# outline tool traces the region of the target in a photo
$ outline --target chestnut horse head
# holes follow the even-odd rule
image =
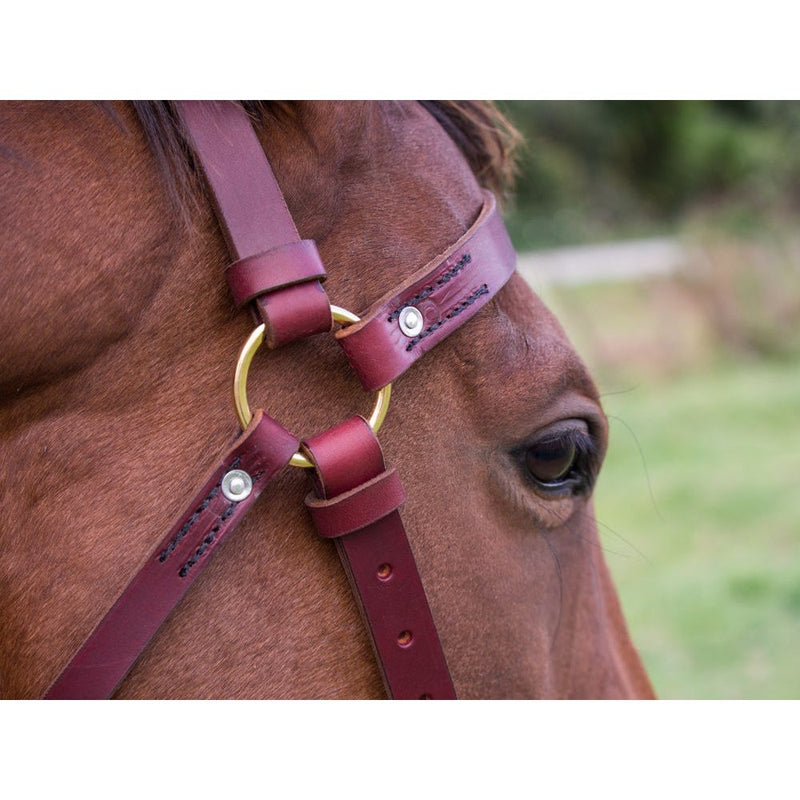
[[[228,260],[223,238],[167,104],[4,103],[0,108],[0,214],[4,222],[0,282],[2,506],[7,520],[0,534],[0,696],[40,697],[129,581],[196,489],[210,461],[238,429],[230,398],[230,378],[238,350],[253,328],[251,317],[234,309],[221,275]],[[490,303],[395,382],[390,412],[379,435],[388,462],[397,466],[408,494],[402,515],[459,698],[650,697],[652,689],[628,634],[598,539],[590,494],[606,447],[607,427],[596,388],[558,323],[516,274]],[[330,276],[325,286],[334,303],[358,313],[459,238],[472,225],[482,204],[481,183],[497,186],[505,167],[501,133],[490,108],[480,104],[322,103],[249,105],[256,130],[303,239],[315,239]],[[384,696],[373,652],[333,545],[314,533],[302,500],[308,489],[305,471],[288,467],[278,476],[165,623],[117,691],[116,697],[349,698]],[[257,357],[250,371],[250,401],[301,435],[312,434],[370,406],[332,336],[319,335]]]

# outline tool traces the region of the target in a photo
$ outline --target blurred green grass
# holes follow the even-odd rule
[[[523,135],[517,189],[504,211],[515,246],[524,251],[652,236],[672,236],[691,256],[679,273],[645,280],[568,286],[532,281],[533,287],[559,319],[598,382],[611,423],[611,445],[595,495],[602,540],[634,638],[660,695],[669,698],[800,698],[800,252],[797,218],[800,202],[800,103],[793,101],[549,101],[501,103]]]
[[[765,252],[762,286],[734,292],[759,273],[750,242],[727,239],[731,252],[718,262],[719,274],[702,279],[700,265],[675,275],[637,281],[534,286],[560,320],[597,380],[610,421],[611,445],[596,491],[596,512],[602,540],[632,634],[660,696],[667,698],[739,699],[800,698],[800,422],[800,355],[794,309],[798,299],[797,262],[793,256],[779,260]],[[782,314],[770,295],[789,302],[790,313]],[[769,348],[749,334],[768,329]]]
[[[724,365],[672,379],[648,382],[625,392],[607,394],[603,400],[611,425],[611,447],[596,490],[596,510],[603,544],[633,636],[659,695],[666,698],[800,698],[800,555],[798,525],[800,518],[800,413],[800,365],[753,361]]]

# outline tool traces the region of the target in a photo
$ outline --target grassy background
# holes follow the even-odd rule
[[[602,541],[634,637],[659,695],[666,698],[800,698],[800,230],[796,224],[800,203],[800,103],[758,102],[517,102],[502,104],[525,138],[516,193],[505,210],[511,234],[519,251],[660,235],[674,238],[690,256],[680,274],[634,282],[533,286],[559,318],[597,380],[611,424],[611,445],[595,494]]]
[[[757,351],[726,343],[693,283],[680,275],[643,281],[572,286],[533,286],[555,312],[597,380],[610,421],[610,448],[596,491],[596,512],[602,541],[632,633],[659,695],[665,698],[800,698],[800,358],[792,350],[768,357]]]
[[[603,400],[611,422],[611,448],[597,490],[597,512],[603,542],[634,637],[660,696],[671,698],[800,698],[800,549],[798,545],[800,443],[800,362],[789,370],[782,364],[753,363],[725,366],[663,382],[647,383],[625,393],[607,395]]]

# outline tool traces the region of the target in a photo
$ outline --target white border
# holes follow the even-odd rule
[[[795,784],[795,730],[797,702],[744,701],[586,702],[489,702],[427,703],[357,702],[76,702],[6,701],[0,703],[3,782],[8,797],[80,796],[84,798],[133,797],[366,797],[396,798],[419,797],[589,797],[640,798],[785,796]]]
[[[235,0],[212,4],[143,0],[135,4],[39,2],[31,0],[4,8],[0,50],[0,97],[50,99],[228,98],[351,99],[401,98],[570,99],[607,98],[796,98],[796,32],[790,4],[764,0],[757,6],[715,2],[676,0],[668,4],[619,1],[542,3],[498,0],[488,3],[420,2],[259,3],[254,0]]]

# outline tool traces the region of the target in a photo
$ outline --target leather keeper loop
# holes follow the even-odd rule
[[[318,534],[326,538],[336,538],[352,533],[378,521],[399,508],[405,501],[406,495],[396,470],[392,467],[364,484],[329,500],[321,499],[311,492],[304,501],[311,514]]]
[[[265,324],[267,345],[272,348],[332,329],[330,303],[321,283],[324,272],[313,242],[301,240],[278,184],[247,113],[234,103],[183,101],[176,104],[188,139],[197,157],[212,195],[220,227],[234,263],[228,270],[228,281],[237,305],[252,300],[260,318]]]
[[[236,306],[240,307],[261,295],[286,287],[314,280],[323,281],[326,277],[326,272],[314,240],[302,240],[289,243],[236,261],[227,268],[225,275]]]

